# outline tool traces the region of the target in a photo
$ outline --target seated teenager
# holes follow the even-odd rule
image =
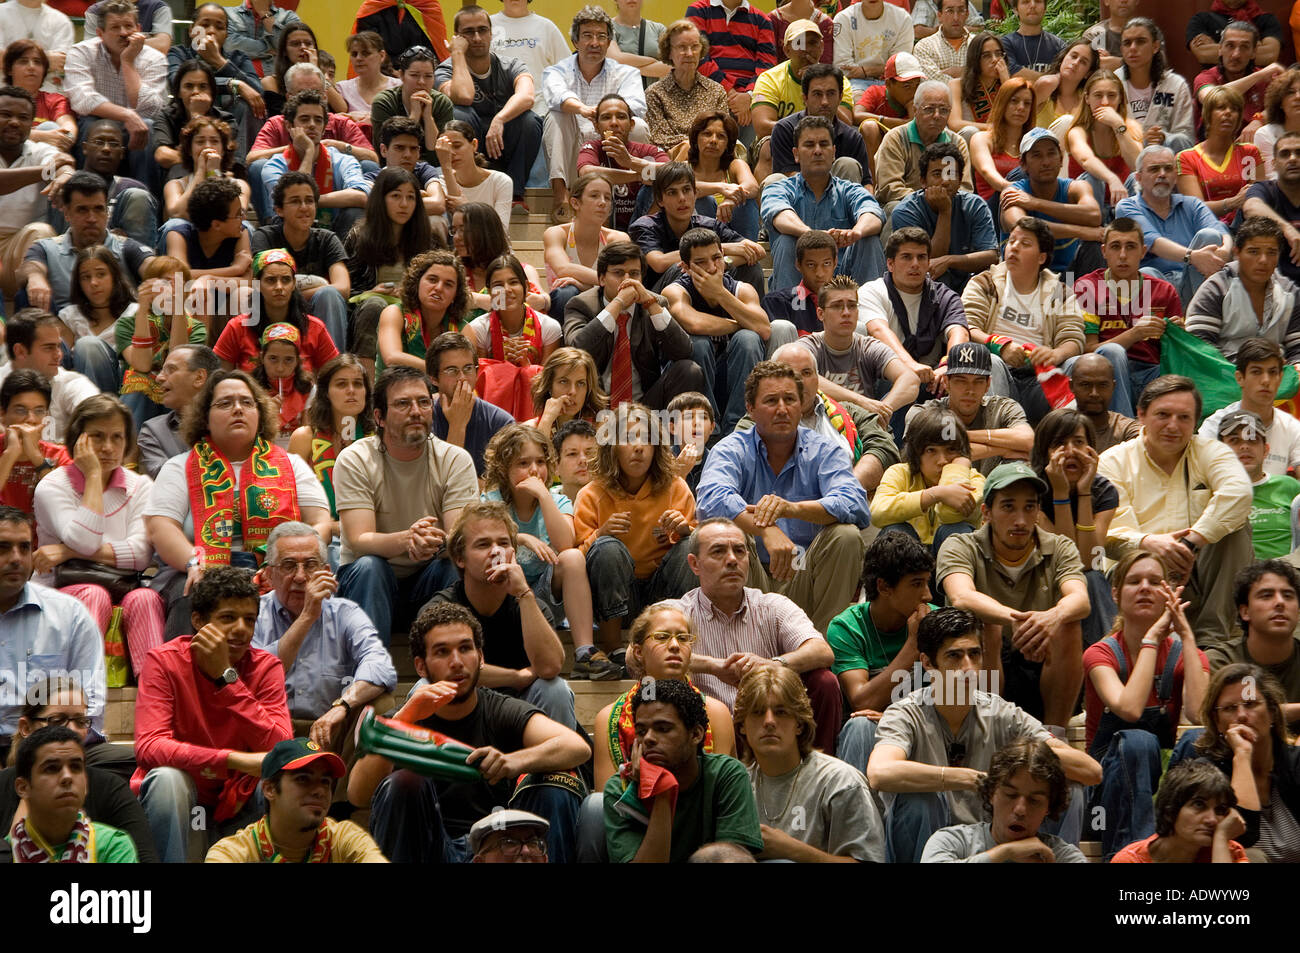
[[[250,277],[252,269],[251,238],[244,224],[243,198],[235,180],[216,178],[201,183],[190,193],[185,218],[166,222],[162,232],[166,253],[187,265],[195,282],[193,286],[195,295],[205,295],[216,279],[240,279]],[[221,287],[234,288],[237,282],[231,280],[220,282]]]
[[[986,129],[975,132],[969,139],[971,159],[975,172],[976,193],[987,201],[1012,185],[1007,177],[1018,169],[1021,155],[1019,145],[1024,135],[1035,126],[1034,116],[1036,105],[1032,84],[1018,76],[1001,84],[990,108]]]
[[[1209,665],[1184,614],[1180,590],[1170,587],[1164,563],[1152,554],[1138,549],[1120,561],[1114,572],[1114,598],[1120,613],[1112,633],[1084,653],[1086,732],[1087,749],[1103,766],[1103,780],[1092,796],[1104,823],[1099,826],[1104,857],[1108,858],[1125,845],[1156,830],[1150,802],[1163,769],[1162,749],[1172,749],[1181,715],[1197,718],[1209,680]]]
[[[1142,123],[1131,114],[1123,80],[1108,69],[1098,69],[1085,82],[1080,103],[1065,132],[1064,144],[1069,157],[1065,175],[1072,179],[1082,179],[1092,187],[1099,207],[1113,207],[1131,194],[1127,183],[1144,145]]]
[[[487,203],[467,201],[457,205],[450,213],[450,233],[452,249],[462,262],[469,281],[470,313],[468,317],[472,319],[494,308],[495,304],[489,290],[487,269],[499,258],[513,253],[506,227]],[[527,280],[527,305],[536,311],[546,313],[550,306],[550,297],[543,289],[543,283],[536,270],[531,264],[523,264]]]
[[[976,678],[984,663],[983,633],[979,620],[967,610],[952,607],[932,611],[919,622],[916,651],[931,680],[890,705],[879,722],[877,739],[865,772],[872,790],[884,794],[886,850],[889,862],[919,862],[932,834],[954,823],[972,824],[984,819],[984,806],[978,795],[995,753],[1020,736],[1047,743],[1060,760],[1066,778],[1075,785],[1100,782],[1101,768],[1092,758],[1050,734],[1039,721],[999,695],[978,690]],[[1077,843],[1083,815],[1082,792],[1075,789],[1056,832],[1065,842]]]
[[[567,301],[576,295],[593,287],[599,282],[596,267],[600,252],[609,242],[623,242],[631,240],[625,232],[604,225],[609,220],[613,201],[612,185],[597,173],[589,171],[579,176],[570,189],[569,202],[573,209],[573,219],[568,223],[555,225],[546,229],[543,238],[548,283],[551,290],[551,314],[563,317]]]
[[[454,120],[443,125],[436,147],[436,156],[443,173],[443,179],[447,208],[453,212],[469,203],[482,203],[493,209],[504,227],[508,228],[512,204],[513,182],[505,172],[487,169],[487,159],[479,149],[479,140],[470,124],[460,120]]]
[[[236,154],[235,140],[228,124],[214,117],[198,116],[186,123],[179,134],[177,142],[178,161],[164,186],[163,201],[165,215],[168,219],[184,217],[192,192],[199,184],[215,177],[228,178],[239,186],[243,207],[247,209],[251,200],[249,185],[245,179],[234,177],[233,170]]]
[[[193,59],[182,64],[172,72],[170,80],[171,99],[165,111],[154,121],[151,139],[154,160],[166,177],[169,170],[181,163],[183,154],[177,147],[187,125],[198,117],[207,117],[224,122],[232,129],[238,128],[235,118],[230,112],[217,106],[218,96],[217,78],[211,66],[202,60]],[[243,150],[237,150],[235,160],[243,167]]]
[[[102,392],[115,393],[122,383],[122,373],[115,345],[117,321],[122,317],[133,317],[136,312],[136,295],[115,254],[104,245],[92,245],[77,252],[69,304],[58,312],[64,345],[71,351],[72,369],[90,378]]]
[[[550,441],[560,427],[577,418],[594,423],[599,412],[609,407],[609,399],[602,388],[596,364],[591,353],[577,347],[557,347],[534,378],[531,386],[533,407],[541,411],[525,423],[538,428]]]
[[[980,780],[979,790],[992,820],[944,828],[934,833],[926,843],[921,859],[921,863],[1088,863],[1078,847],[1039,829],[1045,819],[1059,817],[1069,799],[1068,782],[1059,757],[1043,740],[1017,739],[994,754],[987,773]]]
[[[997,213],[1000,235],[1006,235],[1022,217],[1029,215],[1045,221],[1054,239],[1054,248],[1049,267],[1060,274],[1084,269],[1076,265],[1076,256],[1095,261],[1097,243],[1102,236],[1099,228],[1104,217],[1093,190],[1084,182],[1059,176],[1064,153],[1060,142],[1053,133],[1036,126],[1025,133],[1020,142],[1018,165],[1022,177],[1002,190]]]
[[[1253,494],[1250,521],[1252,545],[1257,559],[1270,560],[1288,556],[1292,550],[1291,512],[1294,500],[1300,493],[1300,482],[1288,474],[1267,473],[1263,467],[1270,454],[1270,445],[1266,437],[1266,429],[1258,417],[1247,411],[1236,411],[1221,418],[1216,432],[1220,439],[1233,450],[1251,482]]]
[[[1239,799],[1223,772],[1208,762],[1198,760],[1180,763],[1170,769],[1155,799],[1156,832],[1125,847],[1111,859],[1111,863],[1249,863],[1246,851],[1238,841],[1248,828],[1238,809]]]
[[[478,356],[523,367],[535,366],[539,369],[562,338],[562,330],[557,320],[530,307],[527,301],[530,279],[521,261],[509,253],[490,263],[485,274],[489,295],[494,303],[492,309],[477,317],[466,326],[464,334],[475,344]]]
[[[379,150],[385,166],[389,168],[401,168],[413,173],[419,186],[418,193],[423,208],[438,239],[446,244],[446,195],[440,171],[422,159],[420,144],[421,129],[419,123],[405,116],[396,116],[386,121],[380,133]],[[381,170],[366,170],[366,176],[373,181]]]
[[[782,320],[793,324],[801,337],[822,330],[816,315],[818,293],[836,271],[839,247],[834,237],[828,232],[818,229],[808,229],[796,240],[794,253],[795,267],[801,279],[792,286],[770,289],[761,301],[770,321]]]
[[[861,772],[842,761],[812,747],[817,728],[809,698],[796,672],[782,666],[754,667],[739,681],[733,718],[739,759],[747,765],[756,803],[762,817],[763,859],[808,863],[885,862],[883,830],[877,806]]]
[[[411,629],[411,651],[415,669],[423,680],[394,717],[446,735],[474,749],[466,760],[482,774],[478,780],[445,781],[419,775],[377,754],[359,758],[349,781],[348,796],[353,805],[371,807],[370,831],[383,852],[395,863],[461,863],[471,859],[466,838],[473,823],[508,804],[548,819],[548,852],[553,863],[568,862],[573,855],[580,786],[572,772],[591,757],[591,748],[577,733],[547,717],[540,709],[519,698],[511,698],[479,683],[485,675],[484,631],[474,612],[454,602],[437,602],[423,607]]]
[[[1198,430],[1199,435],[1211,439],[1220,439],[1227,434],[1220,429],[1227,418],[1240,412],[1251,414],[1259,423],[1259,436],[1267,441],[1268,449],[1262,462],[1263,472],[1273,475],[1284,475],[1300,466],[1300,420],[1275,405],[1287,362],[1282,346],[1277,342],[1266,337],[1251,337],[1242,342],[1236,352],[1234,377],[1241,390],[1241,399],[1227,404],[1206,418]]]
[[[555,480],[569,499],[574,501],[581,489],[592,479],[591,468],[596,446],[596,428],[586,420],[576,419],[558,427],[552,439],[558,461]]]

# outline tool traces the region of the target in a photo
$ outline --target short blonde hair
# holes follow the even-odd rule
[[[801,679],[793,670],[783,666],[762,665],[754,668],[740,681],[734,704],[733,724],[737,757],[746,764],[751,764],[756,760],[744,734],[744,722],[749,715],[763,710],[765,706],[775,701],[785,707],[798,721],[797,743],[801,759],[808,757],[812,750],[816,727],[810,701]]]

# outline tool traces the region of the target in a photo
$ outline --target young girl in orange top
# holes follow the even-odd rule
[[[687,538],[695,524],[695,500],[684,480],[676,474],[670,435],[660,425],[658,417],[641,404],[630,402],[600,415],[593,480],[578,493],[574,514],[575,535],[586,558],[587,571],[593,593],[598,645],[617,644],[624,617],[635,618],[643,606],[662,599],[679,597],[697,584],[686,560]],[[622,648],[618,648],[609,658],[621,662]]]

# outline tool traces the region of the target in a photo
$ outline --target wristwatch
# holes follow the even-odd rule
[[[345,713],[350,715],[352,710],[352,705],[343,697],[341,696],[331,703],[331,709],[335,707],[342,707],[345,709]]]
[[[1195,555],[1199,552],[1199,545],[1187,537],[1181,537],[1178,541],[1187,548]]]
[[[232,684],[238,680],[238,673],[234,668],[228,666],[220,675],[213,679],[218,689],[223,688],[228,685]]]
[[[1121,125],[1116,128],[1115,132],[1121,135],[1126,134],[1127,130],[1127,123],[1121,123]]]

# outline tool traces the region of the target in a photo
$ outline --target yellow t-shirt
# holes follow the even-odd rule
[[[336,821],[327,817],[325,822],[332,838],[330,863],[388,863],[380,848],[366,831],[351,821]],[[253,832],[256,822],[219,841],[210,848],[205,858],[205,863],[259,863],[261,859]]]
[[[794,75],[791,65],[786,61],[760,74],[755,81],[752,103],[754,106],[765,104],[774,107],[778,113],[778,120],[804,109],[804,98],[801,83]],[[841,105],[852,111],[852,89],[846,77],[843,81],[843,94]]]

